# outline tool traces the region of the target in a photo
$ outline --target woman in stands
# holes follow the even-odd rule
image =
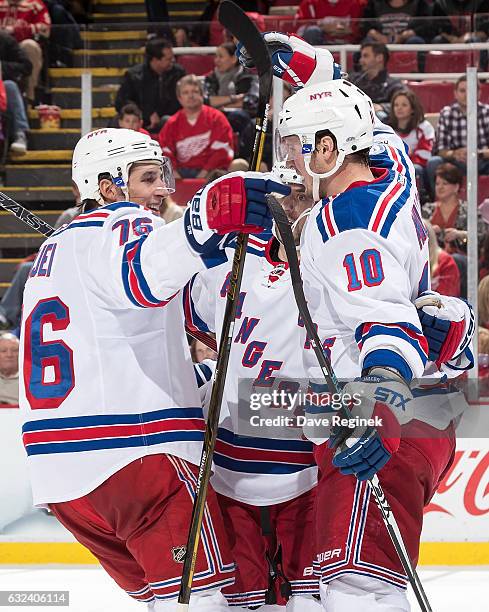
[[[409,148],[409,155],[415,166],[417,176],[422,176],[424,167],[431,156],[435,134],[434,128],[429,121],[425,119],[423,109],[420,101],[415,93],[408,89],[397,91],[393,96],[391,102],[391,109],[388,122],[407,145]]]
[[[435,189],[435,202],[423,204],[423,216],[430,221],[438,237],[438,241],[449,253],[465,253],[467,238],[467,202],[461,200],[459,194],[462,184],[463,176],[459,168],[450,163],[441,163],[436,170]],[[478,211],[478,239],[481,245],[488,228]]]

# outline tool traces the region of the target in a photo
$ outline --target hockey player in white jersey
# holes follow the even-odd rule
[[[224,393],[220,424],[214,457],[214,472],[211,482],[217,492],[237,568],[235,584],[223,589],[230,608],[242,610],[256,609],[265,612],[285,609],[289,612],[318,612],[319,580],[313,576],[312,559],[315,552],[312,533],[317,469],[312,455],[313,445],[303,439],[301,429],[290,430],[290,435],[284,438],[282,425],[269,428],[259,425],[258,418],[265,416],[263,411],[250,412],[249,401],[253,393],[278,391],[297,392],[306,382],[301,353],[297,348],[302,329],[294,299],[285,255],[279,241],[268,233],[250,236],[240,292],[240,298]],[[184,292],[187,326],[194,326],[202,331],[220,332],[226,303],[226,292],[231,266],[227,263],[196,275]],[[281,200],[290,220],[294,222],[298,235],[313,201],[306,195],[300,174],[283,168],[279,173],[282,181],[291,184],[292,193]],[[291,418],[296,407],[283,405],[272,410],[273,415]],[[233,256],[231,244],[229,258]]]
[[[470,365],[471,316],[460,303],[459,320],[440,324],[421,316],[429,329],[423,334],[414,301],[429,287],[426,232],[421,222],[413,169],[403,146],[388,127],[376,126],[378,144],[374,145],[374,111],[368,96],[346,81],[317,81],[287,100],[279,119],[280,149],[294,163],[310,186],[316,200],[301,241],[301,267],[308,304],[321,339],[334,337],[331,353],[333,368],[343,378],[360,380],[345,387],[345,393],[361,392],[364,398],[359,416],[380,416],[385,426],[374,431],[358,426],[352,431],[334,430],[328,445],[322,444],[316,454],[321,474],[318,490],[316,571],[322,578],[321,596],[325,611],[400,612],[410,610],[405,594],[406,577],[364,481],[381,469],[380,477],[413,562],[417,560],[424,505],[429,501],[453,457],[454,437],[452,419],[438,415],[436,402],[427,404],[434,410],[417,411],[408,383],[422,376],[429,359],[440,365],[439,341],[450,349],[451,366],[463,368]],[[313,379],[320,379],[320,371],[311,350],[304,352],[307,369]],[[329,432],[318,428],[311,435],[317,442],[328,438]],[[280,63],[290,62],[295,52],[290,44],[289,55]],[[378,400],[381,386],[384,394],[382,404]],[[331,505],[331,491],[335,491],[335,503]],[[298,79],[307,85],[307,76]],[[444,316],[435,310],[436,319]]]
[[[83,200],[94,200],[101,206],[57,230],[42,246],[32,268],[24,293],[21,341],[20,404],[24,414],[23,441],[27,452],[35,505],[48,505],[61,522],[92,552],[119,586],[139,601],[147,602],[152,610],[173,610],[179,587],[203,437],[204,421],[183,325],[182,301],[176,295],[194,274],[226,259],[223,248],[235,231],[259,231],[272,225],[264,202],[265,191],[284,188],[254,173],[233,175],[220,179],[221,193],[213,193],[212,184],[206,192],[213,201],[200,197],[198,204],[189,206],[184,217],[167,226],[151,212],[172,189],[172,169],[155,140],[131,130],[103,129],[84,136],[76,146],[73,158],[73,178]],[[199,550],[190,609],[211,612],[228,607],[219,589],[234,582],[234,567],[215,494],[210,489]]]

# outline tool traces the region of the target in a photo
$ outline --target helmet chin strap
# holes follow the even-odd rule
[[[317,173],[312,170],[310,166],[311,159],[312,155],[310,154],[304,155],[304,160],[306,172],[312,177],[313,181],[312,192],[313,198],[315,202],[319,201],[321,198],[319,192],[320,180],[326,178],[335,174],[343,163],[345,156],[345,151],[340,151],[336,160],[335,164],[331,170],[327,172],[323,173]]]

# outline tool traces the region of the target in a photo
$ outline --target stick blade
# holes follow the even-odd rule
[[[239,6],[230,0],[223,0],[219,6],[218,16],[219,22],[237,38],[244,46],[253,59],[259,76],[262,76],[268,72],[271,73],[272,68],[270,55],[266,44],[261,34],[253,22]]]

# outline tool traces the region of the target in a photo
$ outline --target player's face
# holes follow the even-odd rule
[[[129,200],[135,203],[140,204],[149,209],[155,214],[160,216],[160,209],[163,199],[170,194],[163,178],[161,165],[154,163],[140,163],[132,167],[130,172],[128,184]]]
[[[293,224],[297,222],[293,227],[293,234],[297,247],[299,244],[302,230],[307,219],[307,215],[301,216],[305,211],[311,208],[314,204],[313,199],[306,192],[306,187],[303,185],[292,184],[291,187],[291,193],[281,200],[281,204],[286,214],[289,221]]]
[[[407,97],[403,95],[398,95],[394,101],[393,107],[393,111],[395,116],[398,121],[406,120],[410,118],[413,111],[410,103]]]
[[[295,184],[291,185],[291,193],[287,196],[286,196],[281,200],[281,204],[286,214],[288,219],[291,223],[295,222],[304,211],[312,205],[312,200],[307,196],[305,186]]]
[[[195,345],[194,349],[195,353],[195,359],[197,363],[200,363],[206,359],[216,359],[216,353],[211,349],[198,340],[195,340]]]
[[[295,168],[304,180],[304,185],[308,193],[312,193],[312,179],[307,172],[305,164],[304,155],[302,151],[302,144],[298,136],[289,136],[281,138],[277,132],[275,140],[276,146],[276,154],[278,161],[283,161],[289,167]]]

